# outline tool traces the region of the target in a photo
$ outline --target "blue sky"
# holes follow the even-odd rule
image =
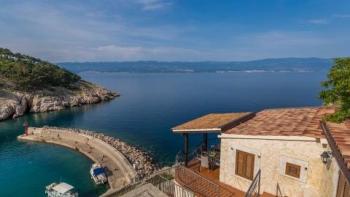
[[[350,48],[350,1],[346,0],[217,0],[78,0],[0,0],[0,46],[55,62],[70,61],[114,61],[137,60],[190,61],[217,60],[221,61],[240,60],[248,60],[264,58],[295,57],[328,57],[349,56]]]

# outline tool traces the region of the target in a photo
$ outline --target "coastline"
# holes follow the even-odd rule
[[[157,167],[153,164],[152,159],[147,153],[112,137],[103,134],[85,130],[65,128],[49,127],[45,127],[39,128],[29,127],[27,133],[30,135],[22,135],[18,136],[18,140],[23,141],[40,142],[58,145],[70,148],[83,154],[95,162],[100,163],[108,169],[108,179],[110,188],[106,191],[120,189],[131,183],[150,175],[156,171]]]
[[[115,98],[120,96],[120,95],[104,88],[85,81],[81,81],[74,85],[76,86],[71,90],[64,88],[53,88],[49,90],[36,91],[32,92],[23,92],[7,90],[6,89],[0,90],[0,121],[13,118],[13,119],[22,116],[27,113],[36,113],[52,111],[58,111],[67,108],[85,105],[90,104],[95,104],[111,100]]]

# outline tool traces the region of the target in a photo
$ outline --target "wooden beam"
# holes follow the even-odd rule
[[[183,134],[184,138],[184,148],[185,162],[185,166],[187,166],[189,161],[189,135],[190,134],[187,133]]]
[[[324,121],[321,121],[320,124],[321,127],[323,132],[326,137],[332,151],[332,154],[335,158],[341,171],[349,184],[350,184],[350,173],[349,169],[345,163],[340,151],[337,147],[336,143],[332,135],[331,134],[329,129]]]
[[[208,151],[208,133],[203,133],[203,145],[202,150],[204,151]]]
[[[241,117],[230,122],[225,124],[226,125],[221,126],[221,132],[224,132],[234,127],[238,126],[238,125],[247,121],[251,119],[256,116],[256,112],[253,112],[249,113]]]

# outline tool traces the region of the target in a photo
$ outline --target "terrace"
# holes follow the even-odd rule
[[[184,138],[184,151],[183,149],[185,167],[188,164],[190,157],[189,149],[190,151],[189,142],[189,134],[199,134],[203,135],[203,140],[200,149],[197,149],[202,157],[207,157],[209,160],[209,156],[213,156],[213,155],[209,155],[208,148],[208,134],[210,133],[219,134],[249,119],[254,116],[254,113],[244,112],[242,113],[232,113],[210,114],[206,115],[195,119],[185,123],[172,128],[173,133],[182,134]],[[207,165],[209,165],[209,161],[207,161]],[[218,154],[214,156],[221,155],[217,152]],[[217,150],[219,147],[217,145]],[[210,152],[213,154],[214,152]]]
[[[188,166],[180,166],[176,169],[175,174],[175,179],[177,183],[178,183],[187,189],[192,191],[196,196],[207,196],[228,197],[243,197],[245,193],[234,188],[219,181],[219,168],[212,170],[201,166],[199,161],[192,160]]]
[[[175,180],[185,188],[192,191],[197,196],[209,196],[232,197],[255,196],[259,193],[260,177],[259,172],[252,184],[253,185],[251,194],[247,195],[247,193],[220,182],[220,145],[215,145],[208,149],[208,134],[212,133],[219,134],[253,117],[256,114],[245,112],[243,113],[234,113],[212,114],[206,115],[172,128],[173,133],[182,134],[184,138],[183,165],[177,168],[175,174]],[[202,144],[199,149],[195,149],[195,154],[190,154],[189,139],[190,134],[199,134],[203,136]]]

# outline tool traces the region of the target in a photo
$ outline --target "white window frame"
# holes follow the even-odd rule
[[[281,156],[280,161],[280,175],[282,175],[289,178],[305,183],[307,179],[308,166],[308,162],[298,159],[293,158],[286,156]],[[300,176],[299,178],[292,176],[286,174],[285,172],[287,163],[289,163],[300,166]]]

